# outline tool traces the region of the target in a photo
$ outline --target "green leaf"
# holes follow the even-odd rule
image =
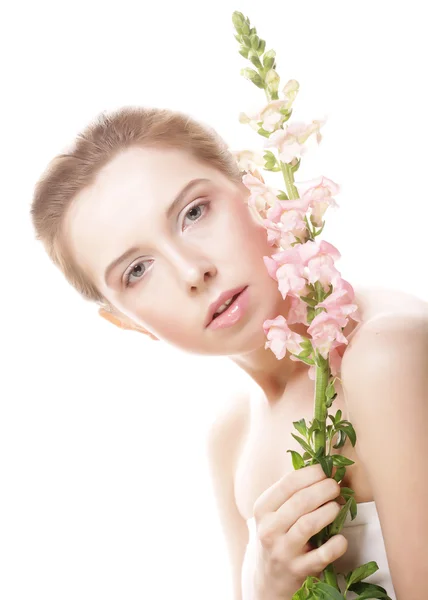
[[[353,496],[355,493],[355,491],[350,488],[346,487],[341,487],[341,493],[344,497],[349,496]]]
[[[355,447],[356,441],[356,434],[354,429],[352,425],[350,424],[348,425],[340,425],[340,429],[344,431],[349,438],[353,447]]]
[[[337,590],[333,587],[323,582],[316,583],[316,590],[322,591],[322,598],[328,600],[346,600],[346,598]]]
[[[346,468],[344,467],[339,467],[336,471],[335,476],[334,474],[333,479],[340,483],[344,476],[346,471]]]
[[[358,594],[358,600],[382,599],[386,599],[391,600],[391,599],[388,595],[386,590],[382,587],[375,584],[361,582],[353,585],[349,590]]]
[[[350,504],[350,508],[351,520],[354,520],[357,515],[357,504],[354,498],[353,497],[349,500],[351,500]]]
[[[330,399],[336,394],[334,385],[333,381],[330,381],[326,389],[325,395],[328,400]]]
[[[326,399],[325,404],[325,406],[327,409],[330,408],[336,396],[336,393],[332,398],[328,399]]]
[[[318,301],[316,299],[308,297],[302,296],[301,295],[301,300],[302,300],[308,304],[312,307],[315,308],[315,307],[318,303]]]
[[[240,51],[239,49],[239,53],[245,58],[249,58],[248,57],[249,50],[243,47],[242,47]]]
[[[337,535],[341,530],[348,514],[349,506],[350,508],[350,502],[354,499],[349,499],[342,507],[339,512],[337,516],[329,527],[329,532],[331,536]]]
[[[334,466],[349,466],[355,463],[353,461],[349,459],[344,456],[337,454],[333,454],[332,457]]]
[[[324,423],[319,420],[315,418],[314,418],[310,427],[308,431],[308,434],[311,435],[314,431],[319,430],[317,431],[322,431]]]
[[[304,418],[301,419],[301,420],[293,422],[293,425],[296,430],[301,434],[306,437],[308,433],[308,429]]]
[[[351,585],[361,581],[365,578],[368,577],[377,571],[379,568],[375,561],[371,561],[364,564],[352,571],[351,575],[347,583],[347,587],[350,587]]]
[[[322,466],[323,470],[327,477],[331,477],[332,473],[332,461],[331,456],[327,456],[319,458],[319,463]]]
[[[263,54],[265,50],[266,43],[265,41],[261,39],[260,42],[259,48],[258,49],[259,55]]]
[[[311,359],[303,357],[299,355],[294,355],[293,353],[293,356],[297,356],[300,360],[306,364],[310,365],[314,365],[314,361]]]
[[[336,449],[343,447],[346,441],[346,435],[341,428],[338,431],[339,434],[337,442],[333,445],[333,448]]]
[[[304,467],[304,460],[301,455],[297,452],[293,450],[287,450],[288,453],[289,451],[292,455],[292,460],[293,468],[296,470],[300,469]]]
[[[293,600],[307,600],[307,593],[306,591],[303,587],[293,594],[292,599]]]
[[[307,442],[298,436],[292,433],[291,435],[296,439],[303,448],[313,457],[314,457],[314,452]]]
[[[261,135],[267,138],[271,137],[270,136],[270,132],[269,132],[265,130],[261,127],[260,127],[257,132]]]

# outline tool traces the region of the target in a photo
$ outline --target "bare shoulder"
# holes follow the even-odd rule
[[[392,352],[394,344],[401,344],[405,340],[405,336],[420,329],[426,329],[428,322],[428,302],[412,294],[399,290],[377,289],[369,291],[372,297],[365,295],[365,301],[368,296],[372,300],[367,303],[363,320],[351,335],[351,339],[343,356],[341,368],[342,374],[350,371],[353,367],[379,356],[376,352],[379,347],[374,343],[388,340]]]

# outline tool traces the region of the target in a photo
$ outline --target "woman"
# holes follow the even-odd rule
[[[36,185],[31,214],[38,239],[72,286],[86,299],[98,303],[100,315],[123,328],[136,329],[154,340],[161,340],[193,353],[228,356],[249,375],[249,391],[231,399],[230,406],[214,425],[209,435],[208,448],[216,497],[230,555],[236,600],[290,598],[309,574],[317,574],[335,560],[342,573],[371,560],[377,560],[380,570],[367,580],[384,586],[392,598],[421,598],[421,582],[416,576],[428,562],[424,541],[428,536],[428,481],[424,474],[424,458],[428,453],[424,424],[428,422],[427,374],[428,334],[428,303],[400,292],[356,290],[361,322],[349,321],[343,333],[350,340],[342,360],[341,386],[336,382],[337,397],[329,414],[341,409],[357,430],[357,447],[347,444],[338,451],[354,461],[341,484],[354,489],[360,519],[358,528],[349,519],[344,530],[318,549],[312,548],[308,539],[336,518],[340,488],[316,466],[294,472],[288,449],[302,450],[292,437],[294,420],[312,420],[314,382],[308,378],[306,364],[291,361],[289,355],[279,361],[265,346],[264,322],[281,314],[286,318],[291,298],[282,298],[262,259],[276,250],[267,243],[266,231],[254,217],[246,201],[249,194],[233,156],[215,132],[183,114],[161,109],[125,108],[109,115],[102,115],[79,135],[70,151],[54,158]],[[291,325],[293,330],[305,335],[306,325]]]

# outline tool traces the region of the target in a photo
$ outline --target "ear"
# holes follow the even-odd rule
[[[138,331],[146,335],[155,341],[159,339],[150,332],[142,327],[141,327],[125,317],[121,317],[106,310],[102,308],[99,308],[98,313],[101,317],[112,323],[116,326],[122,329],[129,330],[133,330]]]

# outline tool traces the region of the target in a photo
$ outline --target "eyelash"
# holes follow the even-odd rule
[[[131,287],[136,284],[130,282],[130,278],[132,274],[133,269],[139,265],[149,261],[144,261],[140,261],[131,266],[129,270],[125,274],[125,287]],[[203,212],[200,218],[196,219],[193,223],[200,221],[208,208],[210,202],[204,201],[206,202],[201,202],[192,206],[190,206],[185,215],[185,219],[190,211],[199,207],[203,207],[207,208]],[[142,280],[142,277],[138,278]],[[144,277],[145,270],[143,274]]]

